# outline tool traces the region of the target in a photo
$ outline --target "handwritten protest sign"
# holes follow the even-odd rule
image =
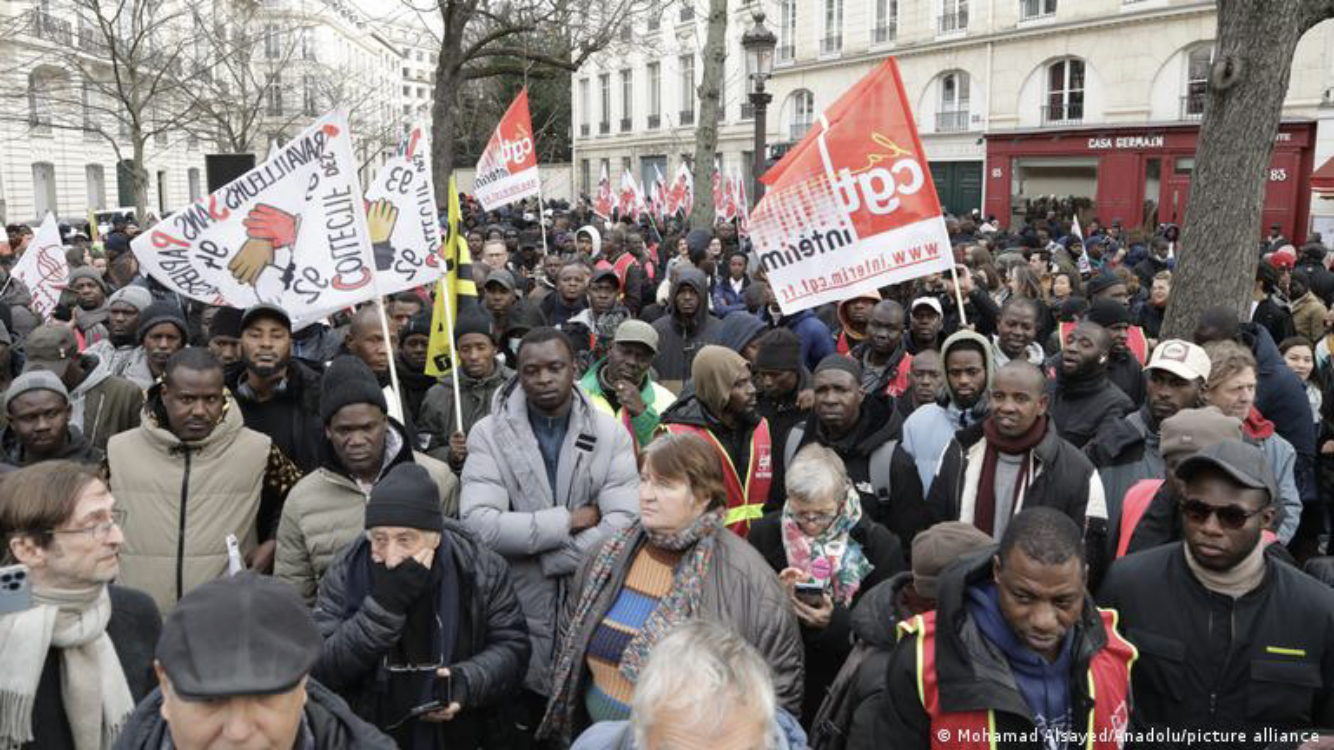
[[[48,318],[58,302],[62,291],[65,287],[69,272],[68,264],[55,216],[49,211],[25,252],[13,268],[13,277],[23,282],[32,295],[31,309],[43,319]]]
[[[382,166],[366,193],[368,222],[377,277],[378,293],[387,295],[435,282],[444,274],[444,263],[440,257],[441,237],[431,174],[429,141],[424,128],[416,125],[409,133],[398,153]]]
[[[202,302],[244,308],[262,302],[280,305],[289,313],[297,330],[337,309],[375,297],[376,290],[372,243],[389,238],[383,222],[377,224],[377,237],[370,233],[345,113],[339,111],[322,117],[254,169],[192,205],[173,214],[131,243],[141,268],[173,291]]]
[[[895,61],[890,57],[837,100],[804,138],[761,178],[769,189],[749,217],[750,234],[782,312],[788,314],[828,302],[844,300],[889,285],[951,268],[953,257],[936,192]]]
[[[474,196],[484,209],[490,211],[540,193],[540,181],[526,87],[519,94],[502,117],[486,146],[476,168],[476,177],[474,183]]]

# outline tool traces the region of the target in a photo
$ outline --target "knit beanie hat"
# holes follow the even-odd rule
[[[108,304],[122,302],[133,307],[141,313],[153,304],[153,298],[151,292],[142,286],[129,285],[116,291],[109,297]]]
[[[322,423],[327,425],[335,413],[345,406],[364,403],[377,406],[384,412],[389,412],[385,396],[374,374],[364,362],[355,356],[344,355],[334,359],[324,372],[321,383],[320,409]]]
[[[219,336],[238,339],[242,337],[242,327],[241,323],[243,311],[237,308],[229,307],[220,307],[215,314],[209,328],[209,338],[211,339]]]
[[[1104,270],[1099,274],[1090,279],[1086,285],[1086,292],[1091,297],[1114,286],[1124,284],[1120,277],[1108,270]]]
[[[495,339],[492,322],[489,316],[480,312],[474,307],[466,310],[462,310],[455,321],[454,330],[454,340],[457,344],[465,334],[481,334],[491,339],[494,343]]]
[[[400,332],[399,338],[401,342],[411,336],[418,335],[430,337],[431,331],[431,316],[428,314],[421,314],[412,317]]]
[[[440,507],[439,490],[425,468],[415,463],[404,462],[394,466],[373,488],[365,512],[365,528],[398,527],[437,532],[443,531],[443,515]]]
[[[741,376],[747,372],[748,365],[745,359],[738,353],[721,346],[709,345],[700,349],[696,355],[692,365],[692,378],[698,400],[714,415],[721,415],[728,401],[732,387]]]
[[[815,370],[815,374],[828,370],[839,370],[849,373],[859,384],[862,377],[862,368],[859,362],[845,355],[834,353],[826,356],[819,362]]]
[[[170,323],[178,329],[184,341],[188,341],[189,335],[187,323],[179,306],[173,302],[163,300],[153,303],[140,312],[140,322],[137,331],[137,339],[141,344],[148,332],[157,325],[164,323]]]
[[[760,338],[758,351],[754,365],[754,370],[761,370],[782,372],[799,371],[802,365],[799,337],[788,328],[779,328],[769,332]]]
[[[1114,325],[1130,323],[1130,314],[1125,305],[1108,298],[1100,298],[1093,301],[1086,315],[1086,319],[1106,328]]]
[[[91,266],[84,266],[70,270],[68,278],[68,286],[72,287],[77,280],[84,279],[91,279],[99,285],[104,293],[108,292],[107,284],[105,280],[97,269]]]

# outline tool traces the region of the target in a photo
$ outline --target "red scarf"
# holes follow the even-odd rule
[[[1244,433],[1249,437],[1255,440],[1262,440],[1275,434],[1275,426],[1273,422],[1268,420],[1253,406],[1242,425]]]
[[[987,534],[993,534],[997,502],[994,490],[996,470],[999,454],[1022,455],[1021,468],[1014,485],[1010,506],[1010,514],[1014,513],[1021,491],[1028,479],[1027,475],[1030,463],[1028,453],[1041,442],[1047,431],[1047,418],[1044,414],[1038,418],[1026,433],[1015,438],[1009,438],[1001,435],[995,425],[994,417],[986,420],[983,425],[986,444],[981,473],[975,499],[973,525]]]

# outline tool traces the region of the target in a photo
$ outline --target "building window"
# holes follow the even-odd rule
[[[815,115],[815,105],[813,92],[805,89],[798,89],[791,94],[789,98],[790,107],[789,140],[795,142],[800,140],[809,131],[813,124]]]
[[[968,0],[942,0],[942,12],[938,20],[938,34],[948,34],[966,31],[968,24]]]
[[[29,74],[28,85],[29,125],[34,133],[47,134],[51,133],[52,119],[52,93],[54,86],[54,75],[50,72],[38,70]]]
[[[1195,47],[1187,54],[1185,93],[1182,98],[1181,119],[1186,120],[1199,119],[1203,117],[1208,75],[1212,61],[1213,49],[1211,45]]]
[[[36,217],[43,218],[48,211],[59,216],[57,199],[54,164],[46,162],[32,163],[34,202]]]
[[[267,87],[267,115],[276,117],[283,115],[283,96],[281,74],[275,72],[271,75],[269,83]]]
[[[311,40],[309,31],[304,29],[301,33],[301,52],[303,60],[312,61],[315,59],[314,46]]]
[[[314,76],[308,75],[303,76],[303,113],[307,116],[315,117],[318,113],[317,108],[316,86]]]
[[[90,164],[85,166],[87,202],[89,210],[101,210],[105,209],[106,200],[105,195],[105,177],[103,167],[99,164]]]
[[[649,6],[647,14],[647,31],[651,33],[660,30],[662,9],[658,0],[653,0]]]
[[[776,60],[780,62],[792,62],[795,58],[796,22],[797,16],[797,0],[781,0],[780,13],[779,37]]]
[[[680,84],[680,98],[681,102],[680,121],[681,125],[690,125],[694,123],[695,109],[695,84],[694,69],[695,65],[694,54],[684,55],[679,58]]]
[[[600,97],[600,108],[599,134],[608,134],[610,131],[611,105],[610,74],[605,73],[599,75]]]
[[[695,15],[694,0],[684,0],[679,12],[679,21],[682,23],[690,22],[694,20]]]
[[[873,14],[872,43],[881,44],[891,42],[895,40],[897,33],[898,0],[873,0]]]
[[[264,43],[265,55],[267,59],[274,60],[279,59],[281,55],[280,47],[281,47],[280,33],[275,24],[269,24],[265,26],[265,39]]]
[[[188,169],[187,175],[189,202],[193,203],[199,201],[203,196],[202,191],[201,174],[198,168],[193,167]]]
[[[648,91],[647,113],[648,121],[648,127],[652,129],[660,127],[661,118],[661,66],[659,62],[648,63],[646,68]]]
[[[589,79],[581,79],[579,83],[579,99],[578,103],[580,115],[580,135],[586,137],[590,135],[592,116],[589,101],[589,93],[590,83]]]
[[[945,73],[940,79],[940,97],[936,127],[937,132],[954,132],[967,130],[969,115],[969,94],[970,80],[967,73],[960,71]]]
[[[633,106],[633,70],[625,69],[620,72],[622,107],[622,116],[620,124],[620,132],[627,132],[631,130]]]
[[[1020,20],[1029,20],[1054,15],[1057,8],[1057,0],[1020,0]]]
[[[1083,60],[1076,58],[1071,58],[1053,63],[1048,67],[1046,103],[1043,108],[1042,115],[1043,124],[1059,124],[1082,121],[1084,114],[1085,65]]]
[[[820,50],[821,54],[836,54],[840,52],[842,47],[843,0],[824,0],[823,13],[824,33],[821,39]]]
[[[585,195],[590,195],[590,162],[587,158],[580,161],[580,192]]]

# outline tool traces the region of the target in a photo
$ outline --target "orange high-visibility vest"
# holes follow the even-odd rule
[[[766,419],[761,419],[751,437],[749,466],[743,482],[725,448],[709,430],[692,425],[678,424],[666,425],[667,430],[674,434],[694,434],[706,440],[718,453],[723,467],[727,497],[727,508],[725,522],[729,529],[743,538],[747,536],[751,522],[762,517],[764,504],[768,497],[773,477],[772,448],[769,427]]]

